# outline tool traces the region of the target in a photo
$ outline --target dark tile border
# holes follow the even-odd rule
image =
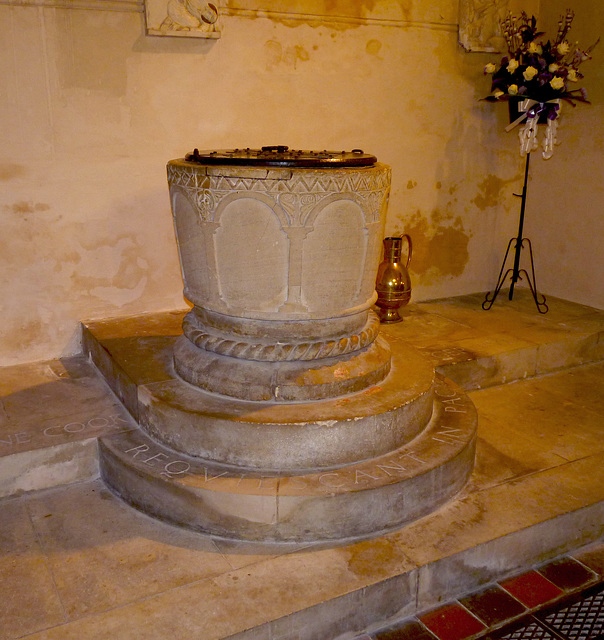
[[[541,638],[551,637],[564,640],[565,636],[545,621],[546,617],[604,590],[604,543],[579,550],[525,572],[491,585],[427,612],[423,612],[374,632],[358,636],[354,640],[465,640],[495,640],[533,624],[538,626]]]

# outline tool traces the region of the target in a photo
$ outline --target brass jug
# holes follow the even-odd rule
[[[384,259],[378,267],[376,284],[378,315],[382,323],[394,323],[402,321],[398,309],[409,302],[411,295],[411,283],[407,269],[412,253],[412,242],[409,235],[404,234],[399,236],[385,238],[383,242],[384,246]],[[401,259],[403,240],[407,241],[408,246],[406,264],[402,264]]]

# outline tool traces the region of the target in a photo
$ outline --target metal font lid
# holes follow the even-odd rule
[[[350,152],[290,150],[287,146],[266,146],[259,150],[247,148],[243,149],[206,151],[195,150],[185,156],[185,160],[201,164],[251,166],[292,167],[350,167],[369,166],[377,163],[377,158],[358,149],[354,149]]]

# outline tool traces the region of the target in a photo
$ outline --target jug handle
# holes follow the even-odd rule
[[[412,256],[412,242],[411,237],[407,234],[402,234],[400,239],[406,239],[408,246],[407,258],[406,267],[408,267],[410,261]]]

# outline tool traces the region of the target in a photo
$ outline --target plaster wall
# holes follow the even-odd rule
[[[514,134],[504,134],[505,107],[478,101],[490,89],[481,69],[493,54],[466,54],[457,44],[457,1],[383,0],[348,2],[313,0],[274,3],[277,12],[256,12],[253,3],[226,3],[221,40],[147,37],[138,3],[88,1],[63,7],[0,4],[0,120],[3,128],[0,149],[0,301],[0,366],[52,357],[78,349],[75,339],[79,320],[132,314],[182,306],[182,286],[169,205],[164,163],[191,150],[285,144],[293,148],[365,149],[393,167],[393,183],[386,233],[410,233],[415,244],[411,271],[415,301],[486,290],[494,285],[505,244],[517,229],[518,200],[511,194],[520,190],[524,170]],[[593,275],[594,266],[603,271],[594,230],[601,229],[602,191],[600,174],[602,107],[578,107],[564,124],[560,153],[533,173],[530,197],[540,203],[537,214],[528,210],[543,291],[604,308],[604,294]],[[576,24],[600,9],[598,0],[582,0]],[[591,85],[602,60],[603,46],[586,72]],[[562,244],[560,230],[573,231]]]
[[[527,233],[532,239],[535,252],[538,284],[545,291],[572,301],[604,308],[604,168],[604,42],[600,42],[592,52],[593,59],[584,63],[579,69],[586,75],[579,85],[586,88],[591,105],[579,105],[574,109],[569,105],[563,105],[558,138],[560,143],[552,158],[544,163],[536,153],[535,161],[531,160],[531,180],[527,202]],[[574,0],[571,4],[575,17],[569,36],[570,42],[578,42],[584,50],[595,43],[599,37],[604,38],[604,3],[592,0]],[[542,5],[542,23],[548,34],[555,34],[559,16],[564,15],[569,4],[563,0],[550,0]]]

